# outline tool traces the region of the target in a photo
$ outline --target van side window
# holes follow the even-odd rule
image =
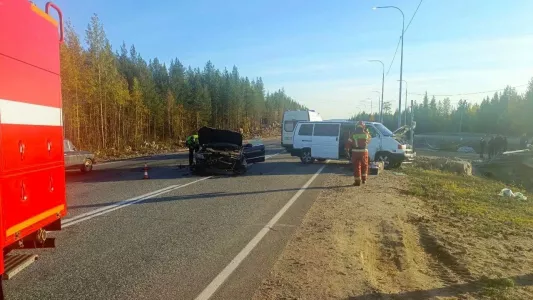
[[[339,124],[315,124],[314,132],[313,136],[338,136],[339,132]]]
[[[298,121],[290,120],[289,121],[285,121],[284,124],[284,130],[287,132],[292,132],[294,131],[294,127],[297,122]]]
[[[313,133],[313,124],[302,124],[298,132],[298,135],[303,136],[311,136]]]
[[[380,136],[379,135],[376,129],[372,126],[367,126],[367,128],[372,138],[376,137]]]

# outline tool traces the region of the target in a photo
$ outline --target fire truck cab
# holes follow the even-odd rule
[[[61,89],[59,47],[63,37],[62,16],[60,10],[53,4],[48,2],[44,11],[28,0],[0,0],[0,244],[3,248],[0,259],[0,272],[5,280],[10,269],[13,255],[12,250],[21,249],[54,247],[54,239],[47,237],[47,231],[61,230],[61,219],[66,213],[65,178]],[[59,17],[58,21],[50,15],[53,10]]]

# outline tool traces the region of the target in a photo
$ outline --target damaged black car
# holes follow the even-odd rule
[[[208,127],[202,127],[198,132],[198,139],[200,148],[195,155],[195,164],[193,170],[195,174],[244,174],[247,170],[249,165],[265,161],[265,146],[261,143],[248,143],[243,146],[243,136],[238,132],[227,130],[216,129]]]

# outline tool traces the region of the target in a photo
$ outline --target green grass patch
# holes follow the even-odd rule
[[[502,188],[509,187],[515,192],[522,191],[513,186],[508,186],[501,182],[491,179],[473,176],[462,176],[451,173],[434,170],[427,170],[411,167],[404,170],[411,178],[409,194],[429,201],[438,213],[447,214],[463,218],[468,218],[470,224],[474,225],[484,235],[502,231],[502,228],[527,229],[533,229],[533,202],[531,197],[526,201],[522,201],[512,198],[497,196]]]
[[[512,293],[514,286],[515,288],[515,283],[512,279],[508,278],[499,278],[491,279],[484,276],[480,281],[482,286],[479,295],[485,299],[509,300],[513,299]]]

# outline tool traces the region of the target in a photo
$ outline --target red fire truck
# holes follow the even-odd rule
[[[62,16],[60,10],[52,3],[47,3],[44,11],[28,0],[0,0],[0,244],[3,249],[0,260],[0,273],[5,278],[9,271],[29,258],[10,251],[20,249],[54,247],[54,238],[47,238],[46,231],[56,231],[61,229],[61,219],[66,213],[64,156],[63,149],[63,131],[59,49],[63,36]],[[58,16],[59,22],[50,15],[52,9]]]

